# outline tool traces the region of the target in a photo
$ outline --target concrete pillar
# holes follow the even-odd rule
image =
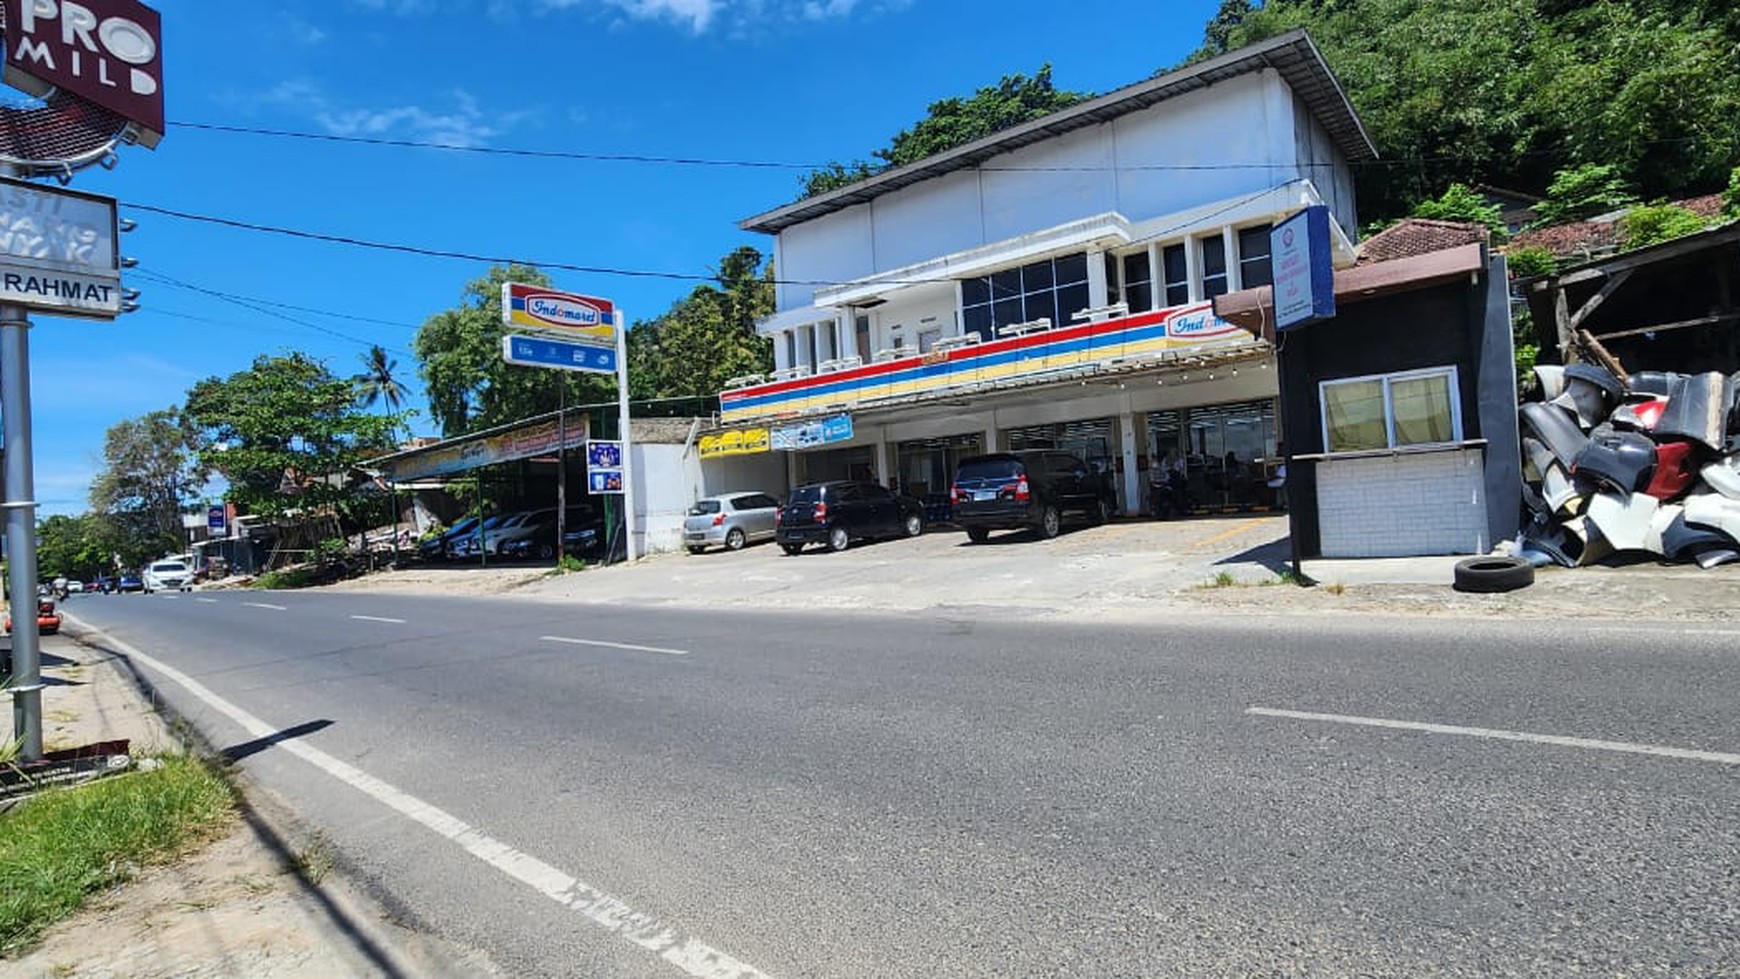
[[[1109,304],[1109,285],[1107,279],[1105,265],[1105,252],[1101,250],[1089,250],[1087,254],[1088,282],[1090,293],[1088,303],[1088,308],[1099,308]],[[1075,310],[1060,310],[1059,315],[1063,318],[1063,322],[1053,326],[1069,326],[1074,322],[1071,318]]]
[[[896,475],[892,468],[893,456],[886,438],[886,429],[879,427],[877,431],[874,456],[875,467],[878,480],[885,486],[889,485],[889,480]]]
[[[984,432],[983,443],[983,452],[990,453],[1000,451],[998,432],[994,413]]]
[[[1139,514],[1142,506],[1142,474],[1139,470],[1138,459],[1140,448],[1146,442],[1145,418],[1127,409],[1118,415],[1123,474],[1122,479],[1122,511],[1125,515],[1132,516]]]
[[[1242,276],[1239,263],[1238,240],[1236,231],[1230,225],[1222,228],[1223,244],[1227,264],[1228,292],[1235,292],[1242,289]]]
[[[1189,301],[1193,303],[1201,301],[1204,293],[1201,277],[1203,273],[1199,239],[1188,236],[1184,241],[1189,292]]]

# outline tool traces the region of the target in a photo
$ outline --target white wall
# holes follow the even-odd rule
[[[788,490],[785,453],[771,452],[709,460],[703,465],[695,448],[673,443],[636,442],[633,447],[638,527],[637,543],[641,554],[674,551],[682,549],[682,522],[690,505],[702,497],[742,491],[760,491],[782,499]]]
[[[1302,101],[1295,98],[1293,104],[1296,123],[1296,155],[1299,162],[1298,175],[1311,179],[1330,210],[1350,240],[1359,240],[1359,225],[1351,172],[1344,155],[1326,129],[1310,113]]]
[[[782,230],[776,249],[784,284],[779,287],[780,310],[811,304],[815,288],[799,281],[846,282],[943,255],[1005,240],[1095,214],[1115,211],[1136,222],[1267,189],[1297,174],[1292,165],[1303,146],[1286,114],[1292,98],[1273,71],[1241,76],[1128,115],[995,157],[982,169],[960,171],[882,195],[868,202]],[[1204,169],[1136,169],[1146,164],[1200,166]],[[1282,168],[1225,166],[1240,163],[1278,164]]]
[[[1320,461],[1316,467],[1321,554],[1326,558],[1385,557],[1485,553],[1488,549],[1483,450],[1475,449]]]

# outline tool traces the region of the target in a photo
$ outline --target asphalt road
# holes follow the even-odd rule
[[[67,611],[143,654],[135,664],[218,745],[241,746],[248,773],[326,831],[346,867],[389,895],[407,920],[485,953],[512,976],[1504,976],[1740,974],[1740,627],[1426,620],[1210,619],[1115,627],[984,616],[788,614],[619,609],[485,599],[252,591],[77,599]]]

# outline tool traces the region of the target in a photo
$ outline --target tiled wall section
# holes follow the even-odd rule
[[[1316,466],[1322,555],[1326,558],[1408,556],[1485,553],[1488,549],[1482,451],[1476,447],[1437,452],[1323,461]]]

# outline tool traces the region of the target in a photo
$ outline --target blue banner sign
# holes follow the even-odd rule
[[[503,337],[503,356],[506,363],[584,372],[615,374],[617,366],[616,349],[609,347],[521,335],[508,335]]]
[[[621,442],[612,440],[589,440],[586,445],[587,473],[589,491],[593,494],[621,494],[623,490],[623,454]]]
[[[791,451],[825,444],[848,441],[853,438],[852,420],[849,415],[842,414],[812,421],[802,424],[777,427],[771,430],[771,445],[773,449]]]
[[[1282,330],[1330,318],[1336,315],[1328,208],[1322,204],[1307,207],[1271,228],[1271,263],[1276,330]]]

